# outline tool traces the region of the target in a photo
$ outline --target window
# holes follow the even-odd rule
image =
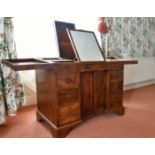
[[[22,17],[24,18],[18,17],[16,17],[12,20],[14,20],[14,29],[15,37],[17,48],[18,58],[24,58],[53,57],[59,57],[58,52],[57,45],[54,32],[53,21],[56,20],[62,21],[71,22],[75,23],[77,29],[82,29],[94,31],[98,38],[97,27],[97,18],[83,18],[85,17],[79,18],[81,17],[73,18],[62,18],[34,17]]]

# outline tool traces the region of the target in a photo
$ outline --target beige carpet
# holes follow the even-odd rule
[[[125,116],[119,116],[115,114],[108,113],[91,119],[87,121],[71,131],[67,136],[68,137],[96,137],[117,137],[134,138],[139,137],[143,138],[148,137],[155,137],[155,85],[145,87],[136,89],[124,92],[124,101],[123,103],[125,107]],[[38,123],[35,116],[36,106],[20,109],[17,116],[8,118],[8,122],[6,126],[0,126],[0,137],[29,137],[33,138],[40,137],[52,137],[49,127],[46,123]]]

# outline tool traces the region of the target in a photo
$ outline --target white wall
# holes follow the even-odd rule
[[[20,71],[20,74],[23,81],[26,86],[34,92],[36,92],[36,84],[35,71],[33,70],[29,71]]]
[[[14,19],[13,17],[14,25],[14,30],[16,45],[18,56],[18,58],[33,58],[54,57],[58,57],[59,55],[55,33],[54,24],[53,25],[54,20],[66,21],[67,22],[75,23],[77,29],[81,29],[90,30],[95,32],[97,37],[100,43],[100,35],[97,31],[97,26],[98,22],[97,17],[76,17],[72,18],[58,17],[57,18],[51,17],[15,17]]]
[[[127,86],[132,85],[131,89],[132,88],[137,87],[137,86],[136,85],[136,84],[140,85],[138,87],[149,84],[155,83],[155,58],[140,58],[142,59],[138,59],[138,64],[132,65],[127,65],[125,66],[124,75],[124,85]]]

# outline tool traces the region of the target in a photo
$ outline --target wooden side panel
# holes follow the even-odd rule
[[[37,105],[39,111],[49,120],[55,124],[57,124],[57,95],[56,80],[54,71],[50,69],[51,70],[38,70],[36,71],[36,75],[37,93],[37,100],[38,104]]]
[[[123,107],[122,102],[123,104],[123,70],[119,70],[117,71],[110,71],[110,79],[109,83],[110,81],[109,86],[110,84],[109,93],[109,102],[110,108],[113,112],[114,111],[118,109]]]
[[[93,95],[94,97],[93,90],[93,72],[83,72],[85,73],[81,73],[81,105],[82,113],[82,117],[85,117],[92,114],[94,110],[92,109],[94,109],[93,106],[94,106],[93,103]]]
[[[99,71],[94,72],[94,112],[99,112],[104,111],[106,104],[106,95],[105,97],[106,93],[106,83],[105,79],[106,81],[105,71],[103,70]]]

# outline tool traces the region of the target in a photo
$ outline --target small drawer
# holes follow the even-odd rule
[[[88,63],[81,63],[80,70],[80,71],[84,72],[85,71],[90,71],[103,70],[107,70],[109,66],[107,65],[109,64],[99,63],[95,62],[97,63],[92,63],[86,62]]]
[[[80,82],[79,76],[65,76],[67,77],[62,77],[57,79],[58,88],[61,89],[75,88],[79,88]]]
[[[120,71],[111,71],[110,74],[110,81],[123,81],[123,70],[118,70]]]
[[[58,93],[58,100],[59,104],[66,103],[75,102],[80,101],[80,93],[79,89],[69,89],[65,90],[59,90]]]
[[[70,76],[70,74],[75,74],[80,72],[79,67],[79,65],[77,63],[73,62],[67,62],[69,63],[64,63],[54,64],[55,66],[55,70],[57,75],[60,76]]]
[[[60,107],[59,111],[59,115],[58,124],[61,125],[65,125],[65,124],[80,120],[80,103],[78,102],[77,102],[73,103],[74,104],[68,106],[64,106]]]

